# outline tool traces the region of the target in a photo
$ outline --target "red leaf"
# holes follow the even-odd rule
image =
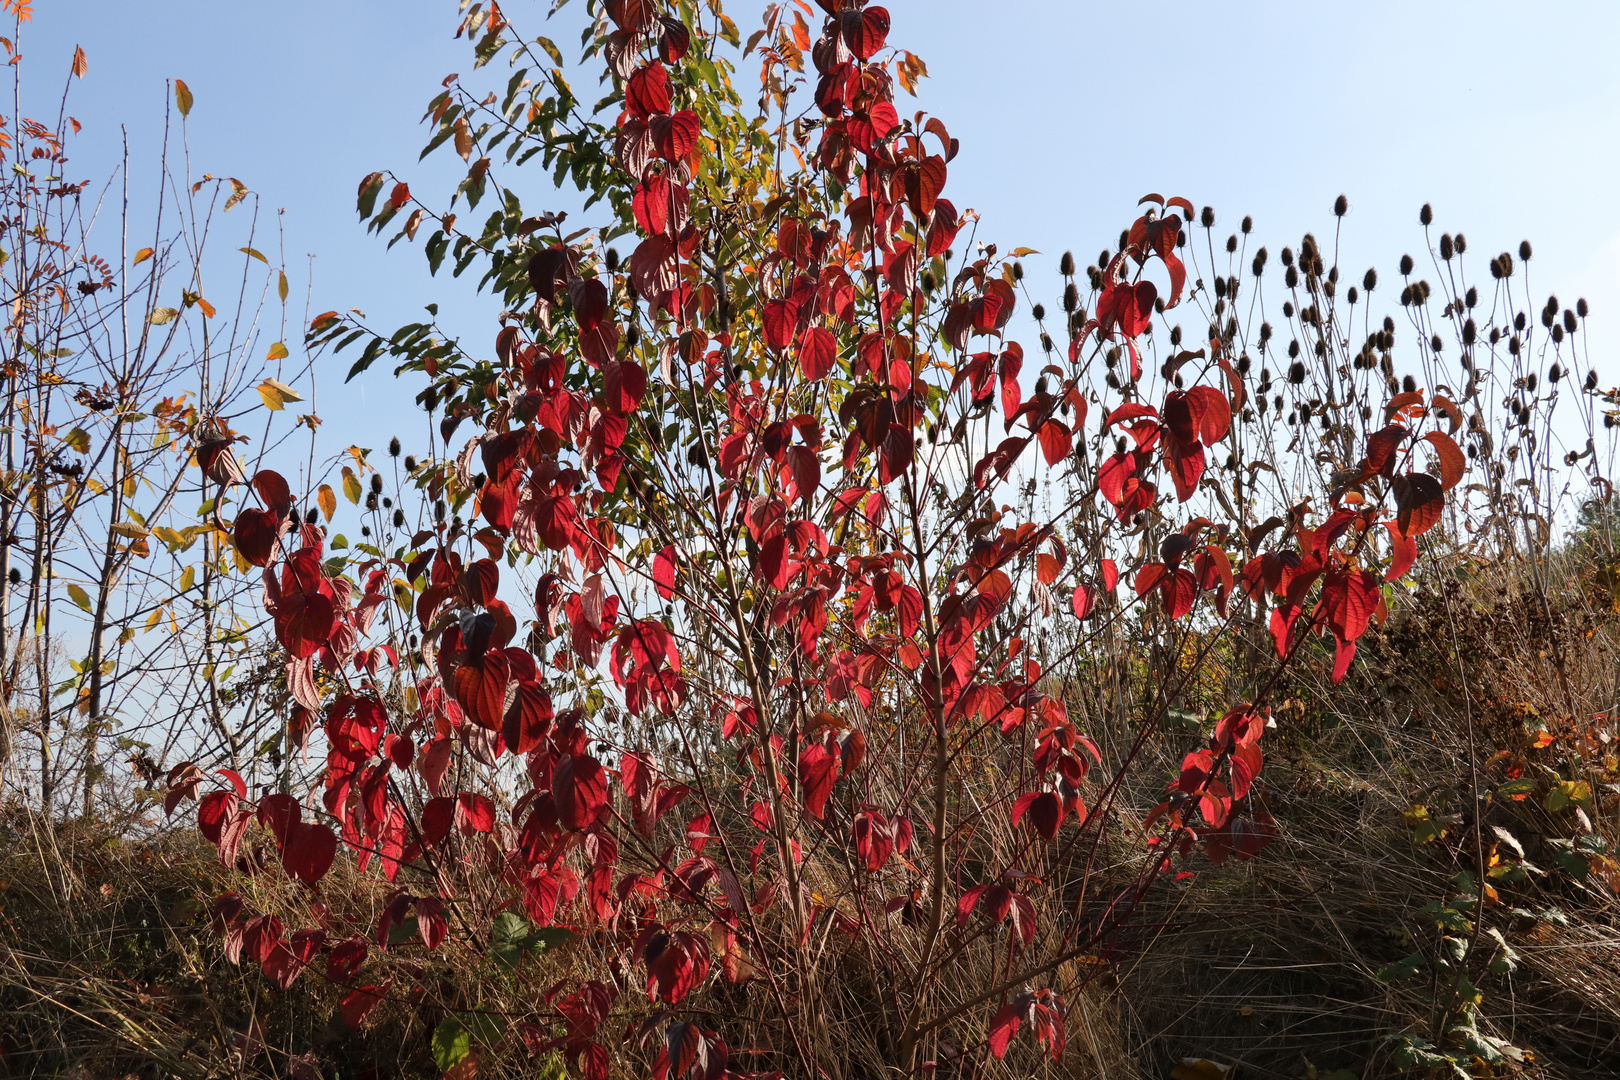
[[[515,754],[526,754],[539,746],[550,728],[554,715],[550,697],[538,682],[525,680],[518,683],[512,702],[504,717],[502,732],[507,748]]]
[[[882,869],[889,859],[894,847],[894,831],[892,826],[882,814],[876,811],[866,811],[856,816],[851,829],[857,852],[869,871],[874,873]]]
[[[700,123],[696,115],[689,110],[681,110],[670,116],[655,114],[649,120],[648,129],[660,157],[672,163],[686,159],[690,154],[701,130]]]
[[[216,845],[220,843],[225,820],[236,804],[236,800],[231,792],[223,791],[215,791],[203,797],[199,804],[197,814],[198,828],[208,840]]]
[[[668,113],[670,103],[670,93],[668,72],[660,62],[650,62],[634,72],[626,83],[625,100],[627,107],[640,116],[645,117],[655,113]]]
[[[1440,480],[1425,473],[1409,473],[1394,477],[1390,487],[1396,499],[1398,528],[1406,537],[1414,538],[1421,535],[1439,522],[1444,508],[1444,495]]]
[[[373,1010],[382,1002],[387,990],[387,983],[383,986],[370,985],[359,987],[344,997],[341,1004],[341,1013],[345,1026],[356,1031]]]
[[[797,327],[800,312],[799,305],[790,299],[775,299],[767,302],[764,307],[763,322],[765,342],[773,351],[780,352],[785,349],[792,340]]]
[[[1049,842],[1054,839],[1066,815],[1066,810],[1060,796],[1054,792],[1032,792],[1021,796],[1014,805],[1010,821],[1016,826],[1027,813],[1031,825],[1039,835]]]
[[[1395,521],[1385,521],[1384,524],[1390,535],[1392,548],[1391,562],[1383,580],[1391,582],[1396,581],[1407,573],[1415,562],[1417,551],[1415,540],[1401,532]]]
[[[339,983],[346,982],[352,979],[368,955],[368,946],[363,938],[356,936],[344,940],[334,945],[328,958],[326,976],[329,981]]]
[[[826,328],[812,327],[806,331],[800,343],[799,362],[802,375],[807,380],[815,381],[825,378],[834,368],[837,358],[837,340],[834,334]]]
[[[303,659],[313,656],[331,637],[337,618],[337,613],[331,599],[318,592],[291,592],[283,595],[277,613],[277,623],[283,643],[294,658]]]
[[[1055,419],[1049,419],[1039,428],[1038,437],[1046,462],[1050,466],[1055,466],[1068,455],[1072,446],[1072,437],[1067,425]]]
[[[464,833],[488,833],[493,830],[495,823],[495,813],[493,801],[486,796],[461,791],[457,796],[456,817]]]
[[[456,807],[455,800],[441,796],[428,800],[421,813],[421,833],[423,843],[431,847],[443,840],[448,834],[454,822]]]
[[[818,741],[801,752],[798,771],[801,791],[807,813],[818,819],[822,819],[837,773],[838,759]]]
[[[294,503],[287,482],[277,471],[266,469],[258,472],[251,481],[255,491],[268,508],[280,515],[285,515]]]
[[[609,411],[618,414],[628,414],[635,411],[646,391],[648,382],[647,374],[640,364],[632,360],[612,361],[606,366],[604,382],[604,403]]]
[[[252,565],[262,567],[268,565],[274,555],[283,514],[273,510],[246,509],[239,514],[235,522],[235,543],[238,552]]]
[[[335,857],[337,838],[330,828],[318,822],[296,824],[292,828],[282,853],[283,868],[307,886],[313,887],[329,870]]]
[[[445,939],[448,932],[448,926],[441,902],[434,897],[419,897],[415,905],[419,932],[427,949],[436,949]]]
[[[1441,469],[1440,479],[1442,490],[1449,491],[1459,483],[1467,469],[1466,459],[1454,440],[1447,434],[1437,431],[1431,431],[1423,437],[1436,449]]]
[[[1011,1041],[1016,1035],[1021,1025],[1021,1000],[1016,1000],[1001,1007],[992,1017],[989,1028],[989,1045],[993,1054],[998,1060],[1004,1057]]]
[[[1096,590],[1091,586],[1082,583],[1076,587],[1073,594],[1072,603],[1073,610],[1077,618],[1084,620],[1090,617],[1094,609],[1096,597]]]
[[[587,755],[574,755],[563,759],[554,770],[552,788],[560,822],[567,830],[587,829],[606,810],[608,789],[606,772],[597,760]]]

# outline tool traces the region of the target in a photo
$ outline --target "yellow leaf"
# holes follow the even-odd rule
[[[138,250],[133,261],[133,265],[138,265],[154,255],[154,248],[147,247]]]
[[[131,627],[124,627],[119,636],[116,642],[120,645],[124,644],[133,639],[135,631]]]
[[[195,583],[195,567],[187,565],[184,569],[181,576],[179,588],[182,593],[186,592],[191,590]]]
[[[238,250],[267,264],[268,260],[261,252],[251,247],[243,247]]]
[[[146,621],[144,628],[145,631],[150,631],[158,624],[163,614],[163,608],[158,608],[153,611]]]
[[[72,66],[72,73],[80,79],[84,77],[88,69],[88,64],[87,57],[82,47],[76,46],[74,52],[74,56]]]
[[[1040,254],[1036,249],[1025,247],[1017,247],[1011,253],[1014,258],[1022,258],[1032,254]]]
[[[267,356],[267,360],[275,360],[287,358],[289,353],[285,344],[281,342],[276,342],[271,346]]]
[[[111,531],[116,534],[131,539],[142,539],[148,534],[148,530],[143,526],[129,521],[120,521],[111,525]]]
[[[279,272],[279,278],[278,291],[280,299],[284,304],[288,296],[288,283],[287,278],[284,272]]]
[[[282,411],[286,403],[302,401],[301,396],[289,386],[273,378],[267,378],[257,388],[267,408],[273,411]]]
[[[64,438],[65,445],[81,454],[88,453],[90,446],[90,438],[88,433],[78,427],[74,427]]]
[[[165,325],[173,321],[179,314],[177,309],[170,307],[159,307],[154,309],[149,317],[149,322],[154,325]]]
[[[228,198],[223,208],[227,213],[242,200],[248,193],[247,187],[235,178],[228,178],[233,190],[232,194]]]
[[[346,466],[342,469],[343,477],[343,486],[345,495],[352,504],[359,504],[362,496],[362,486],[358,478],[352,469]]]
[[[70,597],[77,606],[87,612],[91,610],[90,599],[84,589],[76,584],[68,584],[67,591]]]
[[[188,116],[194,102],[193,95],[184,81],[179,79],[174,80],[176,104],[178,109],[183,117]]]
[[[335,514],[336,506],[336,495],[330,485],[323,484],[318,488],[317,497],[319,506],[327,521],[331,522]]]

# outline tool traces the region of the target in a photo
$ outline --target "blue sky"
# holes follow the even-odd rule
[[[1533,240],[1532,288],[1593,303],[1592,353],[1606,385],[1614,382],[1613,347],[1620,339],[1620,220],[1613,212],[1620,152],[1619,4],[1605,3],[1406,2],[1098,4],[1028,0],[887,0],[895,24],[889,40],[921,55],[931,68],[918,104],[944,119],[963,150],[951,166],[950,198],[983,214],[980,237],[1044,252],[1025,261],[1036,284],[1056,293],[1055,259],[1067,247],[1088,262],[1132,220],[1139,196],[1152,190],[1215,206],[1225,229],[1252,213],[1259,241],[1276,251],[1308,230],[1331,233],[1331,202],[1342,191],[1350,198],[1341,265],[1355,276],[1372,264],[1390,281],[1402,252],[1423,259],[1418,206],[1433,203],[1437,229],[1463,230],[1479,258]],[[89,77],[74,87],[69,111],[86,125],[74,154],[79,176],[101,177],[112,163],[119,125],[127,125],[139,168],[153,169],[168,76],[184,78],[197,98],[188,134],[195,171],[238,176],[285,214],[290,262],[302,277],[303,254],[314,255],[312,311],[358,306],[383,328],[413,320],[435,298],[474,341],[493,337],[495,305],[463,284],[429,279],[419,250],[366,236],[354,216],[354,188],[365,172],[392,166],[420,192],[448,190],[447,170],[416,164],[422,107],[446,74],[470,70],[467,45],[450,39],[459,18],[454,0],[234,0],[41,0],[22,45],[30,80],[51,105],[76,43],[88,53]],[[350,441],[378,447],[403,426],[416,385],[396,385],[383,365],[344,390],[345,360],[319,372],[329,451]],[[552,35],[570,58],[576,53],[585,0],[574,0],[547,28],[544,0],[511,0],[503,6],[522,31]],[[569,207],[574,196],[551,197],[538,169],[523,192],[526,208]],[[728,7],[745,34],[759,21],[757,1]]]

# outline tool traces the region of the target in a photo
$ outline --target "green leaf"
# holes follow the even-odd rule
[[[559,66],[565,66],[562,54],[558,48],[549,38],[542,36],[536,39],[536,44]]]
[[[1558,783],[1548,794],[1543,805],[1549,812],[1558,812],[1574,806],[1590,806],[1592,799],[1591,787],[1584,781],[1572,781],[1566,780]]]
[[[69,584],[66,589],[70,597],[77,606],[87,612],[91,611],[91,606],[89,597],[85,590],[76,584]]]
[[[435,1062],[441,1073],[449,1071],[464,1060],[471,1051],[471,1034],[454,1014],[442,1020],[432,1036],[432,1051]]]

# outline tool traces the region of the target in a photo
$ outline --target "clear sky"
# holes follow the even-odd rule
[[[1614,212],[1620,149],[1620,3],[1364,0],[1355,4],[1168,1],[1154,5],[1039,0],[887,0],[894,24],[889,41],[919,54],[931,69],[917,104],[943,119],[963,146],[951,169],[949,197],[983,214],[980,237],[1044,252],[1025,261],[1038,290],[1056,293],[1055,259],[1067,247],[1087,263],[1134,217],[1137,198],[1151,190],[1215,206],[1225,229],[1252,213],[1259,241],[1275,251],[1308,230],[1330,235],[1334,197],[1350,197],[1341,265],[1356,278],[1371,263],[1390,281],[1402,252],[1425,260],[1417,208],[1431,201],[1438,229],[1466,232],[1478,262],[1529,237],[1536,247],[1530,276],[1537,295],[1592,303],[1592,356],[1607,386],[1616,380],[1613,347],[1620,339],[1620,220]],[[443,76],[471,68],[454,0],[40,0],[21,47],[32,85],[59,87],[76,43],[87,51],[89,75],[73,89],[70,110],[85,126],[69,178],[103,176],[124,124],[139,162],[151,173],[165,102],[165,77],[185,78],[196,98],[188,135],[195,170],[240,177],[272,207],[284,207],[290,256],[315,255],[311,311],[358,306],[383,328],[413,320],[435,298],[475,342],[494,335],[493,302],[473,298],[467,283],[429,280],[419,247],[386,247],[357,226],[353,195],[361,175],[393,167],[420,193],[449,190],[448,171],[414,161],[426,136],[418,118]],[[329,447],[384,444],[419,385],[396,386],[383,364],[342,391],[347,359],[320,373]],[[576,55],[585,0],[573,0],[547,28],[544,0],[506,0],[502,7],[522,32],[553,36],[569,57]],[[576,199],[549,195],[534,169],[524,206],[567,208]],[[758,23],[759,2],[727,6],[745,34]],[[53,89],[38,110],[55,114]]]

